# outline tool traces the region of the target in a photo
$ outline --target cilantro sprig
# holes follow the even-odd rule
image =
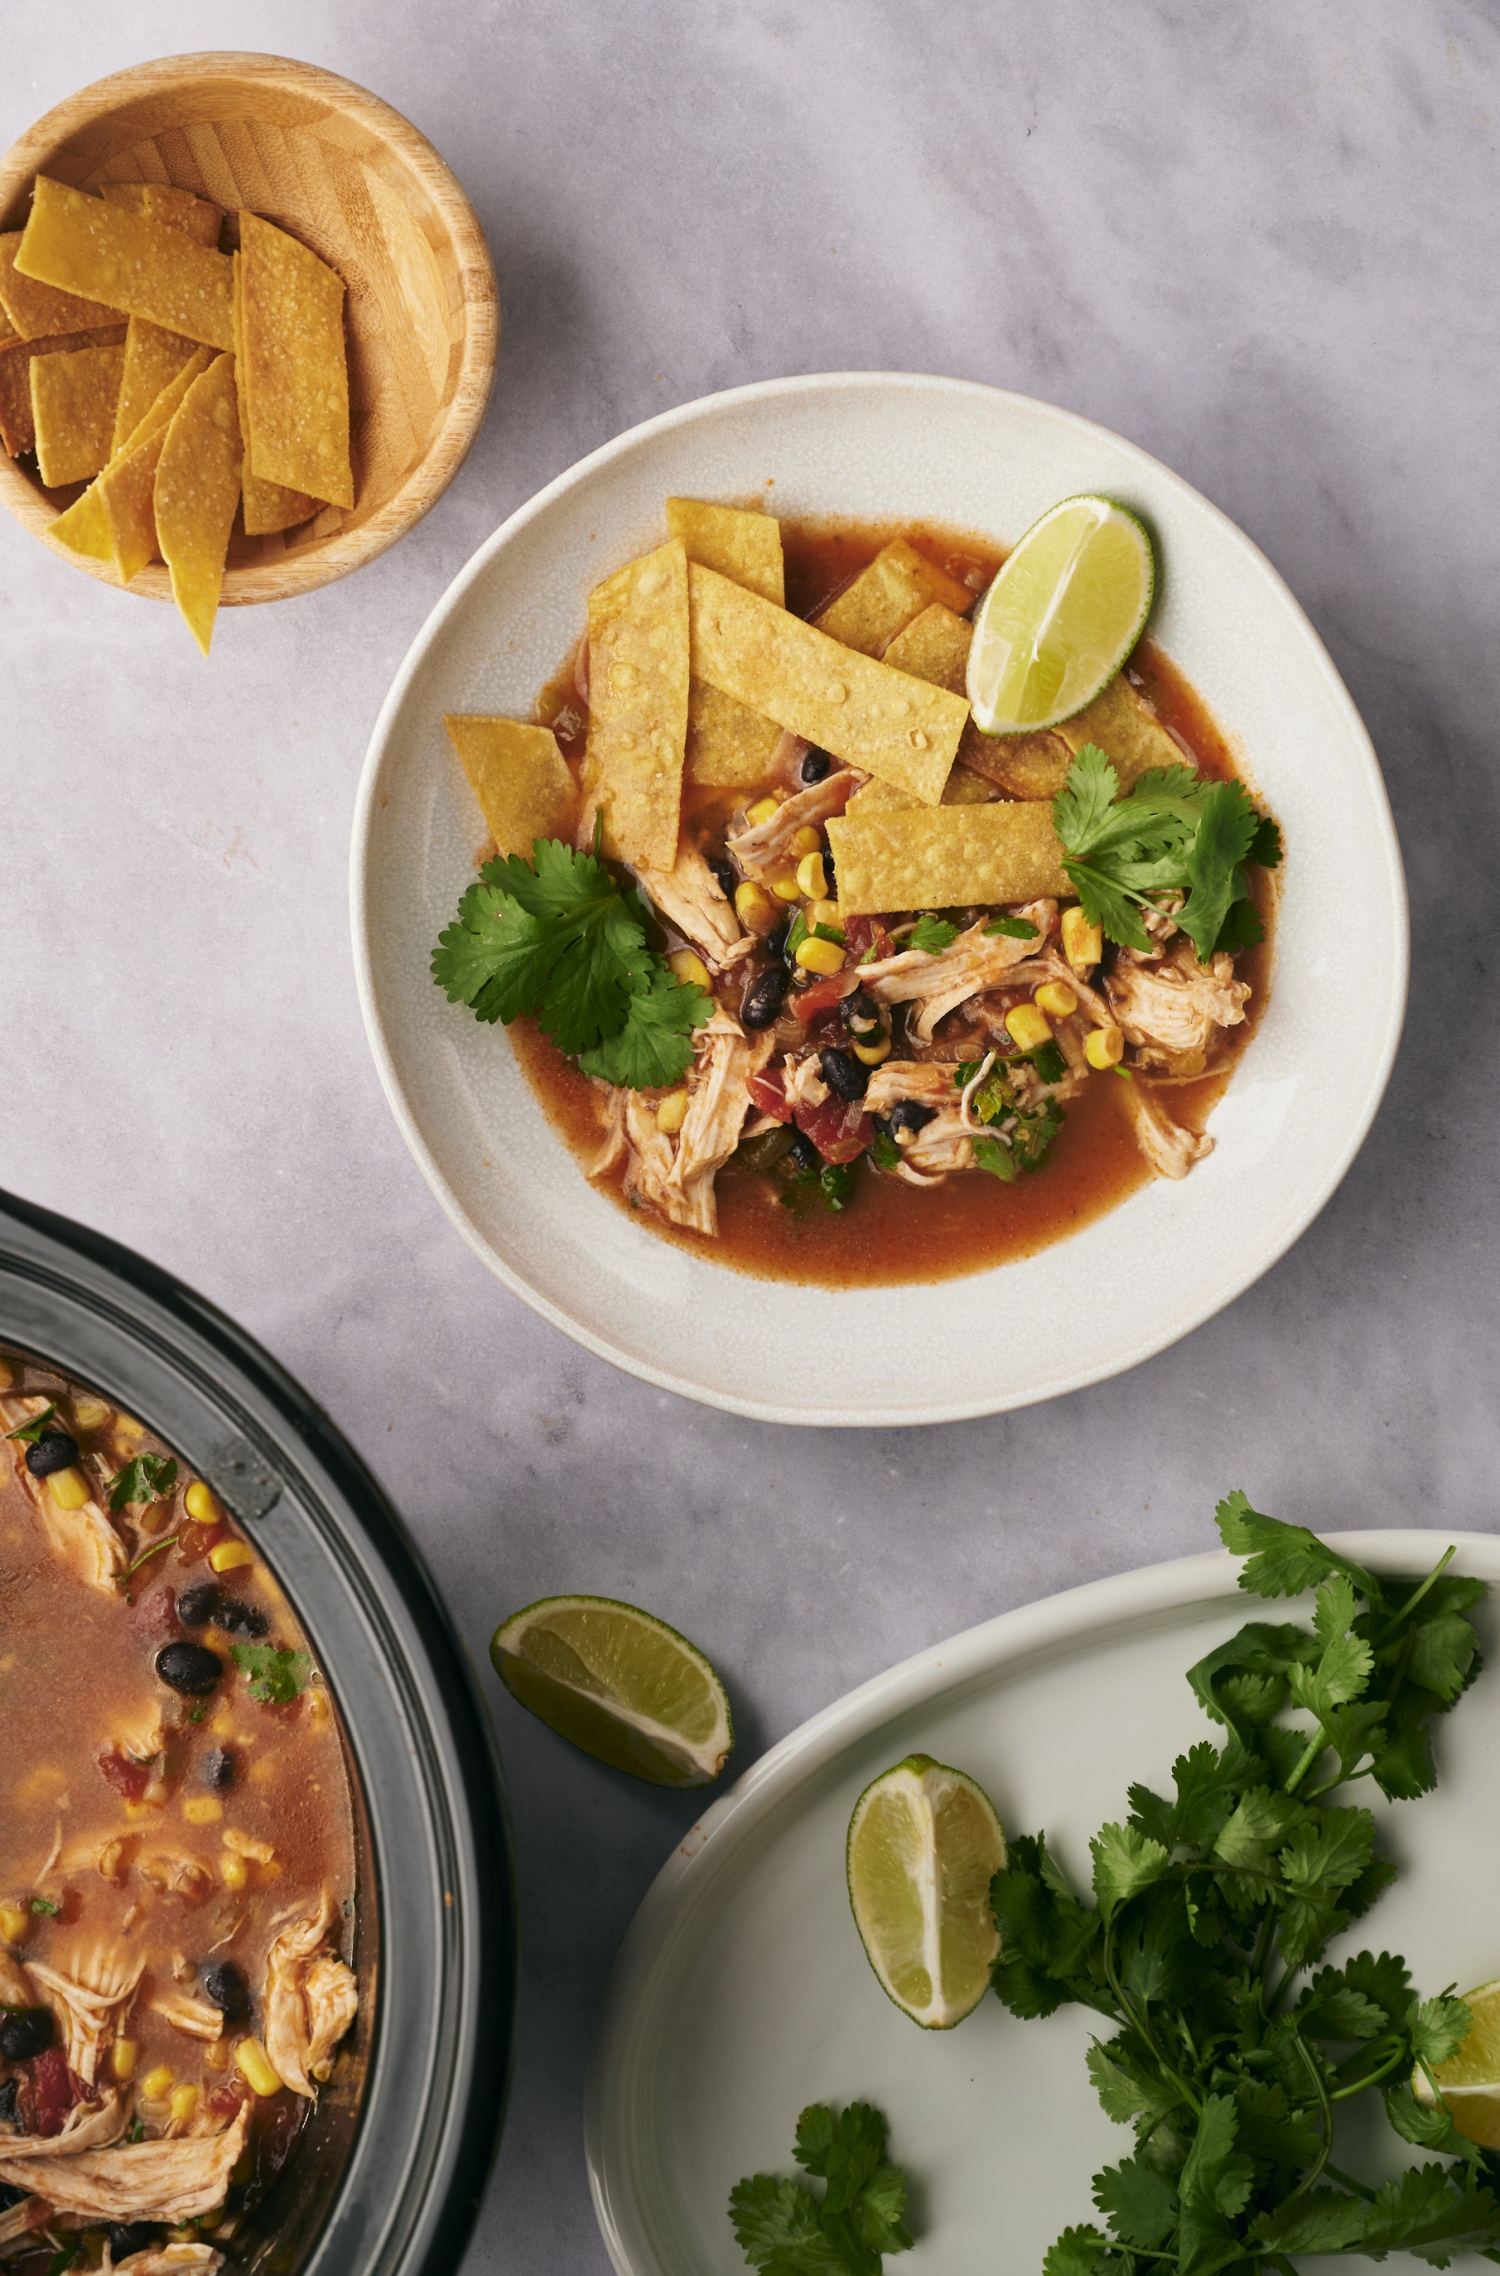
[[[909,2250],[913,2241],[903,2223],[907,2194],[906,2176],[887,2158],[887,2124],[881,2113],[865,2102],[853,2102],[837,2115],[827,2105],[810,2105],[799,2117],[794,2155],[805,2172],[826,2182],[821,2199],[800,2180],[762,2173],[741,2181],[730,2193],[730,2218],[748,2263],[766,2276],[880,2276],[883,2254]]]
[[[45,1434],[57,1411],[55,1402],[48,1402],[42,1410],[27,1422],[5,1434],[7,1441],[16,1441],[26,1445],[37,1444]]]
[[[299,1696],[311,1677],[313,1663],[309,1653],[260,1643],[231,1645],[231,1657],[246,1679],[250,1695],[262,1703],[287,1706]]]
[[[109,1504],[111,1511],[119,1513],[132,1503],[145,1504],[170,1497],[175,1489],[179,1466],[172,1457],[147,1453],[135,1457],[123,1466],[111,1482]]]
[[[455,921],[442,932],[432,960],[433,978],[453,1002],[464,1002],[481,1021],[509,1023],[521,1014],[534,1015],[544,1032],[585,1071],[620,1087],[640,1089],[678,1081],[692,1061],[692,1035],[712,1014],[712,999],[700,988],[677,980],[665,959],[647,947],[641,904],[594,853],[577,853],[558,840],[538,840],[531,864],[516,855],[489,862],[462,897]]]
[[[1274,868],[1281,859],[1281,838],[1275,822],[1258,814],[1242,784],[1206,780],[1184,764],[1143,772],[1128,795],[1121,796],[1117,772],[1102,749],[1087,744],[1077,755],[1053,804],[1053,823],[1064,850],[1063,867],[1078,894],[1086,918],[1117,943],[1145,951],[1153,944],[1138,913],[1168,892],[1187,895],[1174,920],[1193,941],[1201,964],[1220,948],[1238,952],[1263,938],[1263,924],[1250,896],[1248,867]]]
[[[1226,1546],[1247,1559],[1239,1585],[1266,1599],[1316,1590],[1312,1625],[1252,1622],[1189,1671],[1191,1686],[1225,1742],[1200,1741],[1174,1763],[1171,1796],[1133,1785],[1125,1821],[1103,1827],[1091,1845],[1094,1903],[1079,1899],[1039,1837],[1017,1839],[991,1893],[1002,1942],[995,1989],[1015,2015],[1035,2018],[1075,2001],[1111,2019],[1117,2034],[1092,2046],[1087,2067],[1107,2115],[1136,2130],[1135,2154],[1094,2176],[1098,2222],[1068,2228],[1043,2259],[1043,2276],[1241,2276],[1289,2269],[1293,2256],[1411,2252],[1440,2269],[1465,2250],[1500,2259],[1500,2214],[1485,2153],[1456,2133],[1431,2076],[1465,2039],[1471,2017],[1460,1999],[1419,1999],[1401,1959],[1365,1951],[1337,1966],[1317,1966],[1329,1942],[1364,1913],[1395,1877],[1368,1810],[1333,1796],[1367,1777],[1390,1799],[1418,1796],[1436,1783],[1429,1726],[1456,1703],[1481,1666],[1470,1613],[1485,1587],[1447,1572],[1451,1549],[1419,1583],[1376,1576],[1300,1528],[1260,1515],[1236,1492],[1215,1513]],[[1333,2160],[1338,2107],[1374,2089],[1397,2136],[1439,2158],[1371,2187]],[[1434,2090],[1430,2105],[1407,2082],[1420,2071]]]

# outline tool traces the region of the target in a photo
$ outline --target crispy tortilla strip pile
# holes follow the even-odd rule
[[[123,583],[129,583],[157,552],[154,494],[158,465],[170,425],[191,384],[215,361],[212,349],[199,347],[164,389],[123,448],[116,452],[92,486],[54,523],[52,534],[72,549],[113,563]]]
[[[1193,763],[1160,722],[1151,704],[1121,672],[1086,709],[1046,733],[1014,737],[987,737],[971,724],[959,753],[966,764],[986,776],[1011,798],[1052,798],[1062,786],[1075,754],[1090,743],[1105,750],[1116,768],[1122,792],[1128,792],[1140,775],[1153,768]]]
[[[487,715],[446,715],[444,724],[476,797],[499,853],[531,859],[535,839],[571,837],[578,802],[574,780],[550,728]]]
[[[671,497],[666,506],[669,534],[684,541],[688,561],[713,570],[776,606],[784,606],[784,567],[779,524],[771,515]],[[781,732],[777,725],[700,678],[690,680],[686,768],[688,778],[708,786],[741,787],[760,782],[770,766]]]
[[[232,270],[228,258],[167,223],[39,175],[32,210],[16,258],[17,273],[66,292],[75,293],[227,352],[233,349]]]
[[[683,540],[674,540],[622,568],[592,592],[588,603],[590,717],[585,767],[587,805],[602,814],[605,851],[629,863],[670,871],[676,856],[688,712],[689,662],[689,569]]]
[[[829,818],[826,828],[837,869],[839,907],[844,916],[972,905],[1009,904],[1070,892],[1048,804],[1044,802],[999,802],[995,804],[950,806]]]
[[[860,653],[895,664],[888,650],[895,637],[932,603],[944,604],[948,613],[963,616],[975,598],[963,585],[940,570],[903,537],[890,541],[814,621],[820,630]],[[965,692],[961,677],[955,693]],[[916,667],[904,663],[896,668],[912,670]]]

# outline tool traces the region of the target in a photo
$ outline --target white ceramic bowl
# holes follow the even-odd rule
[[[352,851],[352,916],[358,984],[371,1047],[400,1129],[446,1211],[489,1268],[554,1324],[611,1361],[661,1386],[759,1419],[854,1426],[939,1421],[1008,1409],[1081,1387],[1141,1362],[1219,1311],[1279,1258],[1325,1204],[1361,1145],[1387,1083],[1405,1006],[1408,925],[1400,858],[1379,768],[1361,721],[1314,630],[1264,556],[1220,513],[1165,467],[1104,429],[1042,403],[975,384],[902,374],[837,374],[762,383],[689,404],[623,435],[552,483],[483,544],[434,611],[403,664],[376,724],[360,788]],[[1013,543],[1042,509],[1071,492],[1105,492],[1143,513],[1158,534],[1164,578],[1151,630],[1208,704],[1285,831],[1287,848],[1271,1006],[1211,1122],[1217,1150],[1181,1184],[1155,1182],[1089,1228],[1030,1259],[967,1278],[886,1291],[803,1288],[745,1277],[665,1243],[588,1185],[534,1099],[504,1034],[445,1001],[429,977],[430,950],[470,878],[485,828],[441,726],[447,710],[529,714],[537,692],[579,636],[590,586],[659,539],[668,494],[737,500],[770,482],[773,512],[940,521]]]

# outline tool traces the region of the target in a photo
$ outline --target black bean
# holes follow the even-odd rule
[[[203,1696],[215,1688],[223,1674],[223,1663],[217,1654],[202,1644],[180,1641],[167,1644],[158,1653],[154,1662],[157,1676],[171,1688],[181,1694],[193,1697]]]
[[[268,1632],[270,1624],[268,1616],[259,1609],[242,1599],[231,1599],[222,1602],[216,1615],[217,1625],[231,1634],[256,1638],[262,1637]]]
[[[790,978],[783,965],[776,964],[769,967],[751,982],[744,995],[740,1015],[742,1024],[749,1029],[764,1029],[773,1025],[780,1014]]]
[[[48,2008],[27,2008],[8,2012],[0,2023],[0,2052],[8,2061],[17,2062],[30,2059],[39,2054],[53,2042],[53,2017]]]
[[[863,989],[856,989],[853,993],[843,999],[840,1007],[842,1019],[846,1027],[853,1029],[878,1028],[881,1024],[879,1007],[871,996]]]
[[[798,1131],[785,1158],[794,1172],[801,1174],[809,1174],[819,1169],[822,1158],[815,1144],[805,1132]]]
[[[811,786],[826,779],[834,764],[830,755],[824,750],[814,747],[806,752],[801,763],[801,781],[806,786]]]
[[[236,1766],[233,1754],[226,1749],[216,1747],[206,1755],[201,1766],[201,1774],[204,1785],[214,1792],[222,1792],[233,1784]]]
[[[868,1087],[869,1070],[851,1054],[837,1047],[827,1047],[819,1053],[819,1066],[822,1079],[835,1096],[846,1102],[852,1102],[863,1097]]]
[[[219,1606],[221,1591],[218,1582],[206,1581],[195,1584],[183,1591],[178,1598],[176,1608],[178,1618],[184,1626],[195,1627],[204,1625],[214,1618]]]
[[[774,959],[786,961],[786,946],[790,931],[791,921],[789,917],[780,922],[766,940],[764,945],[767,952]]]
[[[115,2224],[109,2230],[110,2258],[116,2262],[133,2254],[148,2249],[160,2240],[164,2232],[158,2223],[137,2222],[128,2224]]]
[[[78,1441],[69,1433],[49,1430],[37,1441],[26,1448],[26,1466],[31,1475],[38,1478],[47,1477],[75,1464],[79,1456]]]
[[[708,868],[728,900],[733,900],[739,881],[737,873],[731,861],[724,857],[709,857],[707,861]]]
[[[890,1116],[890,1124],[893,1134],[905,1129],[915,1134],[936,1118],[936,1109],[913,1100],[903,1100],[896,1105]]]
[[[248,2003],[248,1991],[244,1976],[235,1964],[228,1960],[211,1960],[198,1964],[198,1982],[205,1999],[227,2016],[241,2014]]]

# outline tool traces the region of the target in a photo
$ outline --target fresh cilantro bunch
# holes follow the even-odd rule
[[[1363,1952],[1339,1966],[1315,1967],[1329,1942],[1365,1912],[1396,1874],[1376,1848],[1372,1813],[1333,1795],[1368,1777],[1388,1798],[1416,1797],[1435,1784],[1429,1727],[1472,1683],[1481,1661],[1470,1613],[1484,1584],[1447,1574],[1451,1548],[1423,1582],[1379,1579],[1301,1529],[1260,1515],[1236,1492],[1215,1513],[1226,1546],[1247,1558],[1240,1586],[1267,1599],[1317,1590],[1312,1625],[1252,1623],[1190,1670],[1189,1681],[1225,1743],[1199,1742],[1174,1764],[1171,1797],[1134,1785],[1125,1823],[1105,1826],[1092,1843],[1094,1904],[1076,1897],[1040,1837],[1017,1840],[991,1891],[1002,1942],[995,1989],[1018,2017],[1042,2016],[1071,2000],[1111,2018],[1117,2035],[1092,2047],[1087,2066],[1107,2114],[1136,2130],[1134,2155],[1094,2177],[1094,2199],[1105,2224],[1070,2227],[1045,2256],[1043,2276],[1216,2276],[1289,2275],[1290,2255],[1412,2252],[1440,2268],[1463,2250],[1500,2258],[1500,2214],[1484,2153],[1456,2133],[1442,2104],[1419,2104],[1406,2082],[1451,2057],[1469,2030],[1469,2009],[1454,1997],[1419,2000],[1400,1958]],[[1338,2108],[1373,2088],[1398,2136],[1441,2157],[1373,2188],[1332,2162]]]
[[[1141,775],[1128,796],[1120,797],[1117,773],[1104,752],[1089,744],[1078,753],[1053,804],[1054,826],[1064,849],[1063,865],[1089,921],[1100,925],[1111,940],[1143,951],[1153,945],[1137,912],[1168,892],[1187,896],[1174,921],[1193,941],[1203,965],[1216,950],[1239,951],[1262,940],[1264,928],[1249,895],[1248,866],[1275,867],[1282,857],[1277,824],[1258,814],[1242,784],[1205,780],[1184,764],[1151,770]]]
[[[766,2276],[880,2276],[883,2254],[910,2249],[913,2240],[902,2223],[907,2194],[906,2176],[886,2156],[887,2127],[883,2116],[868,2103],[854,2102],[837,2117],[827,2105],[812,2105],[800,2114],[794,2156],[807,2173],[827,2183],[821,2199],[801,2181],[763,2173],[743,2180],[730,2192],[730,2217],[747,2261]]]
[[[1042,1167],[1065,1120],[1063,1108],[1048,1094],[1037,1109],[1022,1110],[1010,1071],[1020,1061],[998,1060],[970,1101],[971,1110],[982,1123],[998,1126],[995,1135],[975,1136],[970,1141],[977,1165],[1009,1183],[1021,1173]],[[1050,1040],[1023,1058],[1034,1066],[1044,1085],[1058,1084],[1066,1078],[1067,1064],[1055,1040]],[[961,1062],[955,1070],[955,1086],[961,1093],[980,1072],[983,1060]]]
[[[464,1002],[481,1021],[509,1023],[522,1013],[536,1016],[541,1029],[585,1071],[620,1087],[640,1089],[679,1081],[692,1059],[692,1033],[712,1015],[712,1002],[702,989],[678,981],[663,957],[647,948],[642,901],[626,891],[595,853],[576,853],[558,839],[534,841],[532,864],[515,855],[487,863],[463,897],[455,921],[442,932],[432,960],[432,975],[453,1002]]]

